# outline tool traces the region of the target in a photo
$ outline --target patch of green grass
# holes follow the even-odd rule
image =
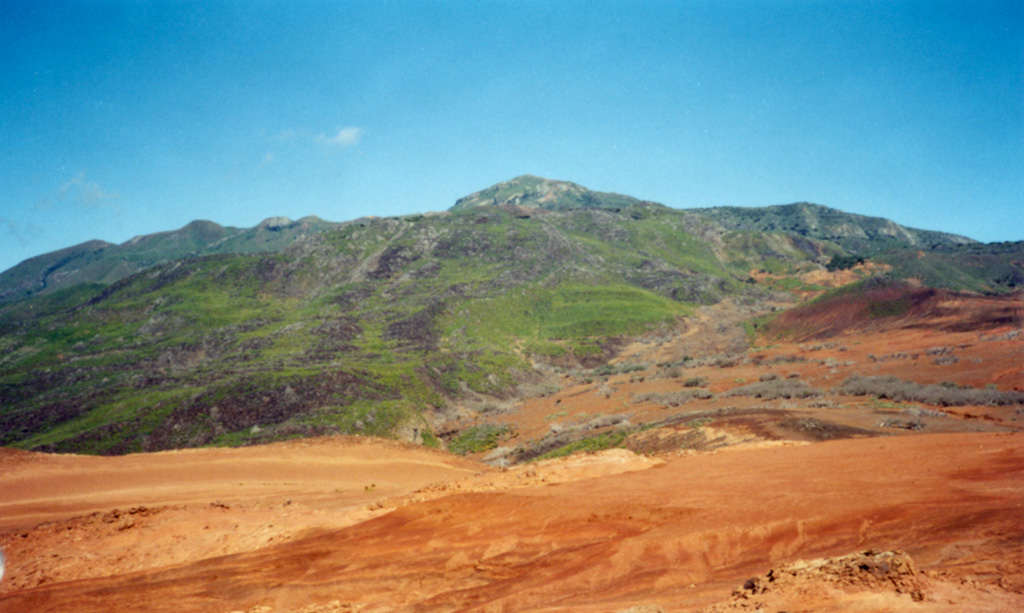
[[[441,448],[441,442],[429,428],[425,428],[421,431],[422,443],[424,447],[433,448]]]
[[[502,438],[512,434],[512,426],[485,424],[467,428],[461,432],[449,442],[448,447],[449,451],[458,455],[465,455],[469,453],[478,453],[488,451],[496,447]]]
[[[593,437],[585,438],[565,445],[542,455],[536,459],[540,460],[564,457],[579,452],[590,453],[602,450],[621,447],[628,433],[622,429],[618,431],[609,432]]]
[[[333,429],[342,434],[354,434],[393,438],[397,427],[408,420],[414,419],[418,412],[411,402],[404,400],[393,400],[373,401],[361,399],[344,406],[330,406],[324,407],[300,419],[299,423],[311,426]]]
[[[671,322],[677,317],[689,314],[689,307],[643,289],[630,286],[613,284],[599,285],[564,284],[548,289],[544,288],[516,291],[497,298],[470,301],[446,326],[448,331],[464,330],[468,340],[511,353],[514,339],[525,339],[527,351],[532,348],[555,355],[561,340],[576,355],[598,354],[602,351],[595,339],[643,332]]]
[[[686,312],[681,305],[661,296],[635,287],[610,285],[596,286],[566,285],[542,298],[540,336],[549,339],[577,339],[583,337],[606,336],[639,333],[658,325],[671,322],[673,318]]]
[[[126,392],[111,400],[105,402],[78,418],[60,423],[54,427],[12,444],[15,447],[27,449],[47,445],[55,445],[84,433],[116,423],[131,422],[139,418],[139,425],[132,433],[145,434],[157,426],[164,415],[174,408],[179,401],[192,396],[197,390],[193,388],[166,390],[150,390],[140,393]],[[116,445],[121,439],[110,435],[103,440],[92,442],[78,452],[85,453],[97,453]]]
[[[692,429],[699,430],[705,426],[713,421],[710,417],[703,417],[689,421],[686,425]]]
[[[534,341],[526,344],[525,350],[528,354],[552,358],[562,356],[568,351],[564,345],[553,342],[541,341]]]
[[[777,315],[776,313],[770,313],[743,321],[743,326],[748,342],[751,346],[755,345],[758,337],[769,325]]]

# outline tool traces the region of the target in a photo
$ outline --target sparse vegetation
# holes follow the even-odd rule
[[[840,388],[841,393],[857,396],[872,396],[882,399],[916,402],[939,406],[968,406],[973,405],[992,406],[1024,404],[1024,392],[1002,391],[986,388],[982,389],[961,387],[954,384],[945,385],[921,384],[886,376],[854,376],[845,380]]]
[[[617,430],[592,437],[584,438],[562,446],[556,449],[543,454],[538,457],[539,460],[563,457],[579,452],[590,453],[601,450],[615,448],[621,446],[628,433],[624,430]]]
[[[708,377],[692,377],[687,379],[683,382],[683,386],[688,388],[697,387],[706,387],[709,383]]]
[[[709,391],[701,389],[695,389],[666,393],[647,393],[636,395],[633,399],[634,403],[642,403],[647,402],[660,405],[667,407],[677,407],[692,401],[700,399],[704,400],[712,398],[714,395]]]
[[[863,256],[851,255],[834,255],[826,266],[826,269],[831,272],[853,268],[854,266],[865,263],[865,259]]]
[[[458,455],[465,455],[469,453],[478,453],[488,451],[497,447],[500,440],[511,435],[512,431],[511,426],[485,424],[466,428],[448,443],[448,450]]]
[[[507,406],[510,398],[557,393],[555,373],[603,384],[596,392],[610,398],[621,374],[637,385],[651,378],[680,379],[685,390],[670,396],[637,399],[671,406],[709,397],[707,377],[684,377],[685,368],[728,368],[760,362],[733,346],[699,360],[684,355],[653,368],[639,357],[609,365],[631,336],[666,342],[675,337],[677,320],[729,296],[755,314],[774,289],[746,281],[753,270],[776,278],[775,289],[800,290],[799,276],[831,258],[837,267],[860,255],[883,262],[884,251],[911,245],[879,230],[876,222],[809,205],[746,211],[727,209],[683,211],[528,176],[495,187],[487,198],[465,200],[454,215],[417,215],[334,224],[310,218],[300,224],[277,221],[259,230],[237,231],[206,223],[132,243],[147,246],[145,252],[99,245],[90,247],[125,258],[124,275],[108,275],[84,253],[71,258],[85,283],[60,285],[54,281],[63,263],[48,257],[5,273],[0,311],[0,444],[44,450],[111,454],[202,445],[243,445],[329,433],[410,436],[431,446],[440,443],[426,425],[458,403]],[[909,234],[936,246],[922,262],[943,274],[962,269],[1001,288],[1016,287],[1020,244],[985,247],[960,246],[944,235],[914,231]],[[891,279],[864,282],[830,292],[813,304],[850,303],[876,319],[909,313],[930,296],[926,287],[915,293]],[[789,314],[783,311],[747,322],[750,334],[774,332]],[[807,393],[808,386],[762,390],[747,385],[734,393],[786,398]],[[860,226],[862,238],[835,240],[823,227]],[[959,359],[951,351],[929,355],[939,365]],[[773,363],[805,361],[803,355],[773,357]],[[799,327],[814,319],[814,311],[798,313]],[[536,216],[527,207],[550,204],[548,211]]]
[[[821,391],[808,385],[802,381],[794,379],[786,379],[771,378],[731,389],[723,394],[727,397],[734,396],[751,396],[757,398],[769,400],[780,399],[801,399],[817,397],[822,395]]]

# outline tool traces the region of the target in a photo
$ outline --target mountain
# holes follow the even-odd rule
[[[177,231],[140,237],[121,245],[94,242],[29,260],[0,275],[5,299],[0,309],[0,444],[32,449],[110,454],[209,445],[238,445],[331,432],[391,436],[437,445],[447,423],[477,411],[485,412],[557,384],[566,371],[603,367],[634,339],[672,335],[703,306],[729,303],[750,317],[827,289],[818,282],[836,259],[869,252],[872,265],[842,271],[851,281],[881,273],[915,275],[915,270],[884,262],[912,248],[939,283],[948,278],[988,293],[1010,292],[1021,283],[1022,243],[982,248],[951,236],[938,248],[921,244],[932,235],[812,205],[743,210],[682,210],[536,177],[520,177],[461,199],[449,212],[393,218],[366,218],[335,224],[313,218],[271,219],[248,231],[197,221]],[[864,250],[858,251],[834,228],[845,224]],[[757,211],[776,222],[757,221]],[[781,224],[800,217],[803,225]]]
[[[617,209],[638,204],[642,201],[618,194],[593,191],[571,182],[556,181],[530,175],[523,175],[474,193],[458,200],[450,210],[456,212],[481,207],[512,205],[549,210],[563,210],[579,208],[594,208]]]
[[[211,221],[199,220],[191,222],[179,230],[139,236],[119,245],[97,240],[29,259],[0,274],[0,303],[49,292],[81,283],[96,283],[109,284],[157,264],[183,258],[218,253],[246,253],[279,251],[296,240],[335,225],[310,215],[297,221],[281,217],[268,219],[251,229],[225,227]]]
[[[904,247],[931,248],[976,244],[975,240],[953,234],[907,228],[887,219],[853,214],[810,203],[791,204],[756,208],[722,207],[698,209],[699,213],[712,219],[730,230],[762,232],[783,232],[833,243],[851,254],[867,255]]]

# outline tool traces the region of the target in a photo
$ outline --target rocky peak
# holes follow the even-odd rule
[[[579,208],[619,208],[639,203],[637,199],[616,194],[593,191],[572,182],[558,181],[530,175],[522,175],[469,195],[458,200],[450,211],[463,211],[481,207],[512,205],[522,207],[556,210]]]
[[[278,230],[286,227],[292,224],[292,220],[287,217],[281,216],[271,217],[264,220],[257,226],[260,228],[270,230]]]

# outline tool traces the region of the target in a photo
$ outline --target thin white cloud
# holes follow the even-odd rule
[[[58,200],[63,200],[71,193],[80,186],[81,186],[85,179],[85,173],[84,172],[80,172],[71,179],[62,184],[58,191],[57,196]]]
[[[22,246],[26,246],[30,243],[23,233],[20,224],[14,220],[4,217],[0,217],[0,226]]]
[[[332,147],[339,148],[346,148],[354,146],[360,142],[363,134],[362,128],[351,126],[340,128],[333,136],[325,134],[321,134],[315,137],[316,142]]]
[[[88,180],[85,172],[81,171],[71,179],[62,184],[57,193],[57,201],[69,201],[75,204],[89,208],[97,208],[110,201],[115,201],[119,198],[119,194],[105,191],[97,182]],[[52,207],[52,203],[47,202]]]
[[[289,143],[288,147],[305,146],[314,143],[329,152],[342,150],[354,147],[360,143],[364,134],[363,128],[355,126],[345,126],[332,133],[316,133],[307,129],[296,129],[288,128],[280,130],[272,139],[279,143]],[[265,154],[255,168],[261,169],[277,162],[279,157],[276,152],[272,151]]]

